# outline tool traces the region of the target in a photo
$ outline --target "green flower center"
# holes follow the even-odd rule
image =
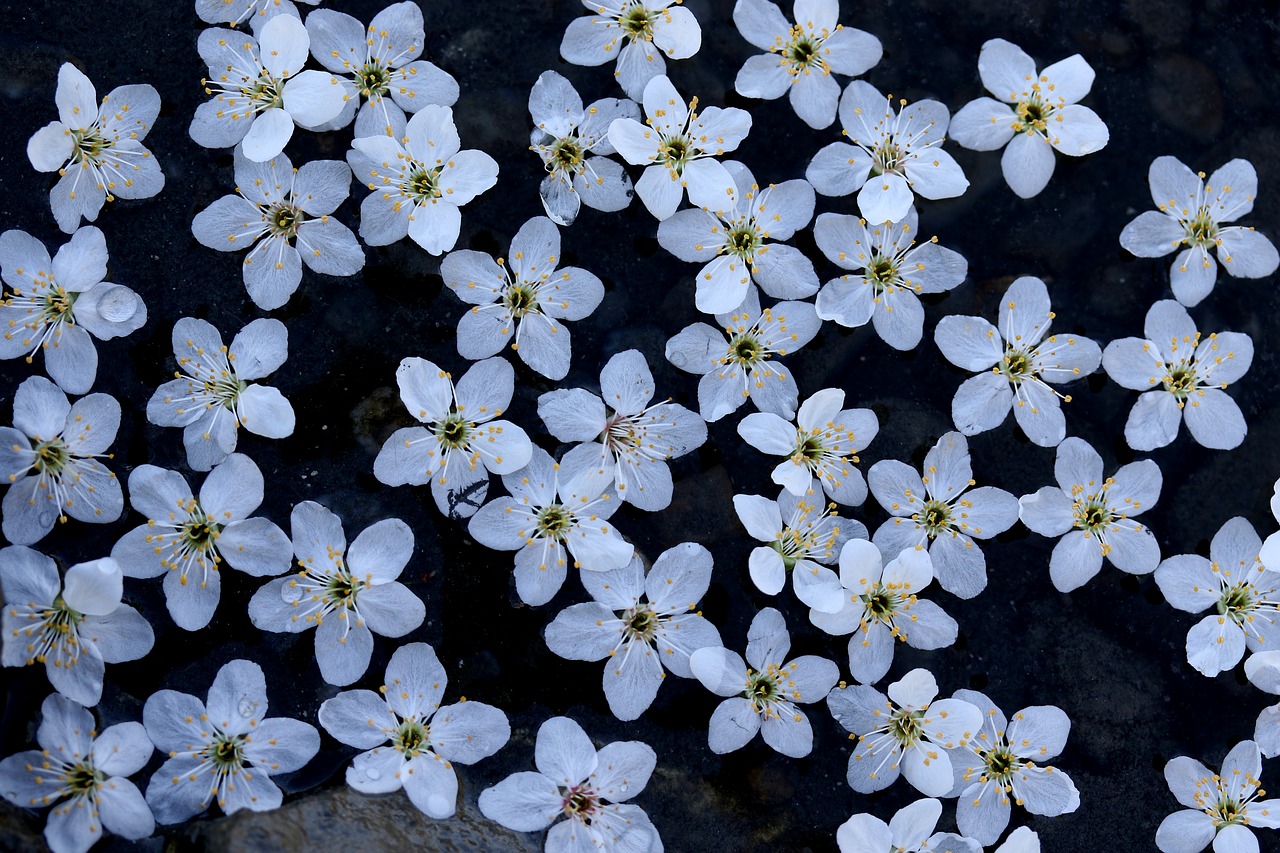
[[[903,151],[898,144],[891,142],[886,142],[877,147],[872,153],[872,161],[871,175],[892,174],[900,174],[903,157]]]
[[[928,536],[932,539],[951,527],[951,508],[943,501],[931,500],[926,502],[918,514],[917,520],[924,528]]]
[[[537,313],[539,305],[537,295],[533,288],[522,282],[508,287],[503,296],[503,303],[513,316],[518,319],[529,313]]]
[[[567,171],[577,171],[583,162],[584,152],[579,142],[571,137],[563,137],[555,141],[551,146],[550,158],[547,165],[549,170],[561,169]]]
[[[763,711],[768,705],[779,697],[781,692],[778,683],[778,674],[776,665],[770,665],[765,672],[755,672],[749,673],[745,697],[751,701],[753,707],[758,713]]]
[[[42,320],[46,323],[65,322],[72,325],[75,321],[73,307],[79,294],[65,291],[62,287],[54,285],[46,289],[43,295],[44,305],[41,311]]]
[[[988,779],[1004,783],[1008,782],[1016,771],[1025,765],[1025,762],[1014,755],[1007,746],[998,746],[989,751],[983,758],[985,765],[985,774]]]
[[[51,476],[58,475],[65,469],[71,458],[71,454],[68,446],[59,436],[37,444],[34,450],[35,455],[34,466],[39,473]]]
[[[754,365],[762,357],[763,349],[759,341],[754,335],[748,333],[733,336],[730,341],[729,349],[730,359],[744,366]]]
[[[229,735],[219,732],[214,737],[212,741],[202,752],[203,757],[211,763],[217,772],[226,772],[242,767],[244,758],[244,747],[246,740],[245,735]]]
[[[677,173],[681,173],[684,166],[691,157],[695,150],[692,142],[686,135],[676,135],[667,137],[663,136],[659,145],[655,162],[666,165]]]
[[[1092,498],[1086,501],[1077,501],[1072,509],[1075,517],[1074,527],[1089,533],[1096,533],[1105,528],[1112,521],[1112,512],[1109,506],[1103,501],[1097,498]]]
[[[900,282],[897,265],[893,257],[875,254],[866,268],[866,278],[876,293],[882,293]]]
[[[405,186],[405,193],[417,204],[425,203],[441,196],[442,192],[438,187],[439,176],[443,166],[430,169],[421,166],[411,172]]]
[[[1179,400],[1183,400],[1197,387],[1197,374],[1187,363],[1182,363],[1168,371],[1163,380],[1164,387]]]
[[[383,96],[389,91],[390,71],[378,61],[374,60],[365,65],[357,74],[361,94],[366,97]]]
[[[816,59],[820,44],[810,37],[803,34],[802,28],[797,25],[793,30],[793,40],[784,52],[784,56],[792,65],[795,70],[802,70],[812,65],[822,65],[821,61]]]
[[[1215,827],[1219,829],[1231,825],[1244,825],[1248,822],[1246,809],[1235,799],[1224,796],[1219,800],[1216,808],[1211,811]]]
[[[283,83],[275,80],[270,74],[264,72],[250,87],[242,89],[242,93],[254,103],[256,108],[261,111],[271,108],[283,108]]]
[[[658,617],[648,604],[641,604],[627,611],[624,615],[625,628],[624,633],[628,639],[650,640],[655,634],[658,626]]]
[[[325,584],[324,593],[328,601],[334,609],[341,608],[354,609],[358,594],[364,586],[363,582],[356,579],[345,569],[339,568],[334,575],[328,578]]]
[[[1239,624],[1245,622],[1254,607],[1254,598],[1252,592],[1252,585],[1246,582],[1241,582],[1224,590],[1216,607],[1218,615],[1227,615]]]
[[[726,243],[729,252],[746,261],[751,261],[761,244],[760,236],[756,228],[750,225],[741,225],[735,227],[729,232]]]
[[[104,137],[98,127],[94,126],[83,130],[71,130],[73,142],[72,162],[77,163],[87,161],[94,164],[99,163],[104,152],[112,147],[114,143]]]
[[[1054,112],[1054,108],[1041,100],[1038,92],[1026,101],[1019,102],[1015,109],[1018,117],[1014,125],[1015,133],[1037,133],[1043,135],[1047,132],[1047,120]]]
[[[102,786],[106,778],[105,774],[96,769],[90,758],[70,768],[66,773],[63,779],[63,787],[68,791],[71,798],[91,796]]]
[[[877,621],[887,621],[896,613],[898,604],[898,597],[877,582],[871,593],[859,596],[870,613]]]
[[[1208,248],[1216,245],[1219,234],[1219,228],[1206,207],[1201,207],[1194,218],[1183,223],[1186,234],[1185,238],[1187,243],[1193,247]]]
[[[798,441],[792,454],[793,459],[797,457],[812,468],[821,461],[826,451],[825,446],[820,437],[813,435],[809,435]]]
[[[574,521],[572,514],[559,504],[552,504],[540,510],[537,515],[537,531],[539,535],[559,541],[564,539],[573,525]]]
[[[899,708],[893,712],[888,728],[888,733],[904,748],[912,746],[920,740],[924,732],[922,721],[924,714],[923,710],[915,711],[904,708]]]
[[[467,445],[471,431],[472,424],[461,413],[452,412],[444,420],[439,422],[435,428],[435,434],[443,446],[447,449],[459,449]]]
[[[1007,350],[999,366],[999,371],[1015,384],[1029,378],[1034,375],[1031,358],[1027,352],[1011,349]]]
[[[180,535],[185,544],[192,550],[201,551],[211,548],[221,531],[221,526],[211,521],[200,507],[196,506],[191,513],[190,518],[181,526]]]
[[[393,747],[404,754],[406,758],[411,759],[424,752],[429,750],[429,728],[414,718],[403,721],[392,737],[392,743]]]
[[[619,18],[619,22],[627,36],[633,40],[644,40],[651,41],[653,37],[653,24],[657,17],[657,13],[651,13],[641,3],[637,3],[626,10]]]
[[[293,206],[282,202],[269,207],[267,214],[268,226],[274,236],[289,238],[296,236],[299,227],[304,220],[300,210]]]

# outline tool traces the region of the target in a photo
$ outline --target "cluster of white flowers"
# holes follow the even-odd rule
[[[936,675],[915,667],[888,684],[898,642],[928,652],[960,641],[962,623],[923,595],[933,582],[957,599],[974,599],[989,585],[984,543],[1020,524],[1055,542],[1047,569],[1057,591],[1072,594],[1110,562],[1153,581],[1173,609],[1204,615],[1186,634],[1187,663],[1210,678],[1238,666],[1259,690],[1280,695],[1280,531],[1264,541],[1244,517],[1225,522],[1203,555],[1162,556],[1158,537],[1135,518],[1158,502],[1165,479],[1154,459],[1129,459],[1108,478],[1103,454],[1069,430],[1064,387],[1102,370],[1117,387],[1140,392],[1123,429],[1128,449],[1145,453],[1177,442],[1182,420],[1198,445],[1228,451],[1246,440],[1246,416],[1226,390],[1251,368],[1255,343],[1243,332],[1200,333],[1189,311],[1212,293],[1219,264],[1242,279],[1273,275],[1280,259],[1266,235],[1233,223],[1252,212],[1258,178],[1247,160],[1231,160],[1206,179],[1167,155],[1149,167],[1154,204],[1120,232],[1119,245],[1142,259],[1178,252],[1167,281],[1174,297],[1150,304],[1142,334],[1106,343],[1050,329],[1069,288],[1025,274],[1012,280],[988,318],[955,314],[937,320],[931,340],[958,372],[949,430],[905,445],[922,460],[860,460],[887,422],[880,410],[846,405],[846,390],[802,381],[779,361],[817,339],[824,323],[872,328],[890,349],[908,354],[924,341],[930,299],[964,284],[970,265],[958,252],[917,236],[932,201],[962,197],[971,183],[945,144],[1002,153],[1004,180],[1024,200],[1045,189],[1059,153],[1078,158],[1108,145],[1108,126],[1086,105],[1095,72],[1079,54],[1045,67],[1003,38],[982,45],[977,73],[988,92],[954,113],[938,99],[899,100],[859,77],[878,65],[884,49],[875,35],[840,25],[837,0],[796,0],[791,19],[769,0],[736,0],[732,21],[754,48],[733,86],[746,99],[789,98],[797,118],[816,131],[839,121],[841,137],[807,157],[805,175],[762,186],[746,163],[726,159],[753,131],[751,112],[682,95],[665,62],[692,58],[704,41],[698,17],[678,0],[583,0],[590,14],[568,23],[559,51],[574,66],[611,64],[623,95],[585,103],[567,77],[547,69],[529,89],[530,147],[540,158],[541,215],[498,237],[508,256],[462,247],[462,207],[497,185],[498,162],[463,144],[453,117],[460,83],[426,58],[423,10],[412,0],[387,6],[367,24],[334,8],[303,12],[290,0],[194,0],[205,28],[192,46],[209,70],[188,134],[202,147],[230,149],[234,189],[194,215],[189,231],[206,248],[245,253],[240,272],[254,307],[266,313],[286,306],[307,269],[326,276],[360,276],[366,251],[338,214],[355,180],[366,186],[357,232],[369,248],[409,239],[435,257],[443,284],[463,302],[454,342],[466,372],[402,353],[395,379],[407,414],[370,464],[384,486],[429,486],[435,509],[483,547],[514,554],[513,588],[522,605],[539,608],[559,596],[574,568],[588,597],[547,620],[543,640],[562,659],[602,662],[605,703],[619,721],[635,721],[653,706],[668,672],[707,688],[708,748],[718,756],[744,748],[758,734],[778,754],[799,760],[815,750],[815,725],[800,706],[822,703],[852,741],[846,783],[861,795],[886,789],[901,775],[924,796],[891,819],[855,813],[834,834],[841,853],[928,851],[1033,853],[1041,842],[1026,825],[1006,834],[1014,804],[1041,818],[1075,812],[1082,795],[1053,761],[1066,749],[1071,720],[1055,705],[1031,705],[1008,717],[984,694],[963,688],[942,699]],[[300,719],[267,718],[267,679],[257,662],[234,659],[220,668],[205,700],[167,688],[146,698],[141,719],[95,730],[107,664],[142,659],[156,642],[150,618],[125,602],[125,582],[161,577],[169,619],[186,632],[209,627],[221,602],[224,564],[266,582],[249,597],[248,619],[264,633],[313,633],[316,670],[334,688],[365,683],[379,643],[391,651],[380,689],[330,690],[316,717],[330,739],[356,750],[344,778],[362,794],[404,793],[425,816],[447,820],[460,809],[459,769],[496,754],[513,736],[504,710],[467,699],[441,706],[449,679],[433,646],[410,641],[428,620],[428,604],[410,586],[416,527],[396,517],[372,522],[348,545],[341,517],[313,499],[294,504],[289,534],[257,512],[267,493],[263,470],[238,448],[239,430],[289,440],[297,423],[292,403],[266,380],[288,360],[289,328],[275,317],[227,318],[240,329],[228,346],[212,321],[182,316],[171,327],[176,372],[144,404],[148,423],[182,428],[187,468],[207,473],[196,496],[183,473],[143,463],[128,472],[129,506],[146,520],[118,538],[110,556],[68,566],[31,548],[63,520],[114,523],[126,509],[119,478],[104,463],[121,423],[121,403],[92,389],[99,374],[96,344],[143,329],[149,312],[138,292],[109,281],[106,239],[94,222],[106,200],[154,197],[166,181],[144,139],[161,110],[151,85],[119,86],[100,101],[88,77],[68,62],[57,72],[57,120],[33,133],[26,152],[35,169],[61,175],[49,194],[53,218],[70,239],[53,255],[25,230],[0,233],[0,359],[44,360],[12,393],[13,427],[0,427],[0,473],[7,476],[0,556],[5,667],[44,663],[50,687],[32,749],[0,760],[0,796],[22,807],[52,806],[44,835],[56,853],[84,852],[106,831],[135,840],[219,806],[224,814],[277,808],[286,796],[271,777],[302,769],[321,751],[321,731]],[[638,194],[662,249],[692,265],[692,311],[707,315],[664,342],[667,362],[697,377],[697,412],[658,391],[647,352],[615,346],[592,387],[557,387],[576,367],[568,326],[602,308],[614,284],[562,258],[563,234],[583,208],[618,213]],[[639,740],[597,746],[576,721],[556,715],[537,729],[534,765],[479,793],[479,811],[516,832],[545,832],[547,853],[662,853],[660,831],[637,804],[659,756]],[[735,424],[742,442],[780,460],[770,473],[780,495],[733,494],[735,515],[756,545],[740,566],[684,540],[649,561],[625,534],[628,523],[673,506],[686,461],[749,397],[758,409]],[[1164,853],[1258,850],[1251,828],[1280,826],[1280,801],[1258,799],[1262,756],[1280,755],[1280,705],[1273,705],[1215,773],[1185,755],[1168,762],[1164,777],[1182,806],[1154,834]],[[741,656],[697,606],[718,582],[778,596],[788,575],[819,641],[848,636],[848,671],[820,654],[792,655],[786,618],[771,606],[754,613]],[[1000,429],[1010,413],[1034,446],[1055,449],[1054,482],[1022,497],[974,479],[967,437]],[[285,152],[297,129],[327,134],[351,126],[337,158],[295,164]],[[541,434],[507,418],[519,379],[506,345],[536,377]],[[871,495],[887,515],[874,532],[852,517]],[[820,199],[856,195],[857,215],[816,211]],[[822,284],[812,246],[841,272]],[[957,832],[935,831],[950,798]],[[161,753],[143,795],[132,780]]]

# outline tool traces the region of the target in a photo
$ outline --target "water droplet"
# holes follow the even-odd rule
[[[366,770],[366,775],[368,779],[375,781],[381,778],[381,773],[379,769],[372,767]]]
[[[247,696],[242,696],[239,700],[237,706],[237,712],[243,717],[247,719],[252,718],[256,716],[260,703],[251,699]]]
[[[99,298],[98,305],[98,312],[106,320],[113,322],[123,322],[129,320],[137,313],[139,300],[136,295],[126,287],[116,285],[108,287]]]

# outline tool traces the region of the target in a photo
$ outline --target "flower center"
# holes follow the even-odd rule
[[[1231,825],[1243,825],[1248,823],[1246,808],[1233,798],[1222,795],[1215,809],[1209,811],[1214,820],[1214,825],[1218,829]]]
[[[541,509],[536,516],[537,522],[537,532],[539,536],[561,541],[566,537],[574,522],[572,514],[559,504],[552,504]]]
[[[34,450],[35,455],[34,466],[39,473],[51,476],[55,476],[61,473],[66,467],[70,460],[71,456],[69,448],[60,437],[56,437],[38,444]]]
[[[503,295],[503,304],[510,312],[513,317],[518,319],[529,313],[538,313],[539,303],[536,292],[532,286],[522,283],[517,283],[507,287]]]
[[[417,204],[426,203],[441,196],[442,192],[438,187],[439,176],[443,166],[430,169],[421,166],[411,172],[405,186],[405,193]]]
[[[625,10],[619,18],[619,22],[627,36],[633,40],[642,40],[651,41],[653,37],[653,24],[658,14],[649,12],[642,3],[636,3]]]
[[[567,789],[561,789],[562,797],[562,809],[566,816],[590,824],[591,818],[598,806],[598,796],[594,791],[581,786],[576,785]]]
[[[1216,607],[1219,615],[1227,615],[1238,624],[1244,623],[1254,609],[1254,598],[1252,585],[1246,582],[1241,582],[1224,590]]]
[[[801,434],[791,454],[792,459],[802,463],[811,469],[816,468],[823,458],[826,452],[826,448],[819,435],[805,435]]]
[[[732,336],[728,350],[730,359],[744,366],[753,365],[762,358],[763,348],[756,336],[750,333],[745,333]]]
[[[898,284],[900,280],[896,263],[894,257],[876,254],[866,268],[865,278],[877,294],[881,293]]]
[[[1016,107],[1017,119],[1014,124],[1014,132],[1021,133],[1046,134],[1047,128],[1047,120],[1055,111],[1052,106],[1043,102],[1039,96],[1037,85],[1037,91],[1030,99],[1018,103]]]
[[[1073,506],[1074,528],[1090,533],[1096,534],[1107,526],[1112,521],[1112,512],[1110,507],[1100,499],[1095,497],[1084,501],[1076,501]]]
[[[42,320],[46,323],[66,322],[70,324],[74,324],[73,306],[78,296],[76,293],[69,293],[59,286],[54,285],[46,289],[43,295],[44,303],[41,312]]]
[[[929,538],[933,538],[951,527],[951,513],[950,508],[945,502],[934,500],[926,501],[918,515],[917,520],[924,528]]]
[[[368,98],[385,95],[389,91],[390,72],[382,63],[376,60],[371,60],[356,74],[361,94]]]
[[[1011,348],[1006,351],[998,369],[1011,382],[1015,384],[1034,376],[1034,370],[1032,364],[1031,355],[1027,352]]]
[[[1200,207],[1195,217],[1183,222],[1186,235],[1186,242],[1193,247],[1208,248],[1216,245],[1219,234],[1218,226],[1206,207]]]
[[[646,641],[654,637],[659,623],[657,615],[648,604],[639,604],[624,613],[624,633],[627,639],[638,639]]]
[[[901,169],[904,157],[901,147],[895,142],[883,142],[871,152],[873,161],[871,175],[890,174],[901,174]]]
[[[305,219],[299,209],[290,204],[280,202],[271,206],[267,212],[267,218],[268,226],[274,236],[289,238],[296,236],[299,227]]]
[[[746,261],[751,261],[761,244],[759,232],[753,225],[744,224],[733,227],[727,237],[726,244],[728,252]]]
[[[989,779],[1004,783],[1008,781],[1018,769],[1024,766],[1025,762],[1015,756],[1007,746],[997,746],[983,756],[986,768],[986,775]]]
[[[1173,394],[1179,401],[1183,400],[1197,387],[1197,375],[1193,368],[1184,362],[1168,370],[1163,380],[1166,390]]]
[[[884,587],[878,582],[869,594],[864,594],[860,596],[868,612],[878,621],[887,622],[896,613],[898,605],[898,597]]]
[[[71,798],[80,797],[91,797],[102,786],[106,778],[105,774],[96,769],[90,758],[73,766],[67,770],[63,779],[63,786]]]
[[[218,731],[212,741],[202,752],[202,756],[214,766],[216,772],[225,773],[241,767],[243,763],[243,751],[246,740],[243,735],[227,735]]]
[[[446,449],[457,449],[465,447],[469,441],[472,423],[459,412],[453,412],[435,426],[435,435]]]
[[[392,743],[393,747],[404,754],[407,759],[412,759],[421,753],[429,750],[429,728],[414,718],[403,721],[392,737]]]
[[[899,708],[893,712],[887,728],[888,733],[904,748],[911,747],[920,740],[924,732],[922,722],[924,710],[914,711],[904,708]]]
[[[334,609],[341,608],[354,609],[358,594],[365,584],[356,579],[345,569],[340,568],[326,580],[324,591],[325,596]]]
[[[677,173],[681,173],[684,166],[691,157],[695,147],[687,136],[680,134],[668,137],[664,136],[658,147],[658,152],[655,162],[666,165]]]
[[[114,143],[102,136],[100,129],[96,125],[86,129],[71,131],[73,142],[72,162],[77,163],[87,161],[92,164],[96,165],[100,163],[103,153],[112,147]]]
[[[763,711],[767,706],[778,698],[781,692],[778,685],[778,675],[776,665],[770,664],[765,672],[755,672],[749,673],[747,687],[745,695],[751,702],[753,707],[758,713]]]
[[[192,511],[189,518],[180,528],[180,536],[186,546],[193,551],[203,551],[211,548],[220,533],[221,527],[208,519],[202,508],[197,505]]]
[[[821,44],[821,40],[808,35],[802,26],[798,24],[792,28],[792,40],[783,51],[784,58],[790,63],[793,73],[802,71],[812,66],[821,68],[824,64],[818,53]]]
[[[550,157],[547,163],[548,171],[562,170],[575,172],[579,170],[584,158],[584,152],[578,140],[571,137],[562,137],[554,142],[550,147]]]
[[[243,94],[253,102],[257,110],[262,111],[272,108],[283,108],[283,84],[277,81],[268,73],[264,71],[250,86],[241,90]]]

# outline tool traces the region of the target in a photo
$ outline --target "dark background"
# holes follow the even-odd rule
[[[376,451],[395,428],[412,423],[396,396],[394,368],[407,355],[427,357],[459,375],[467,369],[453,342],[463,305],[442,286],[438,260],[407,241],[368,251],[363,275],[339,280],[305,272],[300,291],[275,315],[290,329],[290,358],[273,379],[299,415],[295,435],[275,442],[241,432],[241,445],[267,477],[266,515],[286,529],[293,504],[316,499],[343,517],[349,540],[379,518],[402,517],[414,528],[418,548],[402,579],[427,603],[427,622],[403,641],[380,639],[362,687],[376,687],[398,642],[434,643],[451,679],[445,702],[464,696],[504,708],[514,725],[509,746],[461,774],[460,820],[438,825],[412,811],[401,793],[376,800],[345,794],[342,769],[354,752],[329,739],[307,769],[279,780],[291,796],[278,814],[203,817],[143,843],[146,848],[400,849],[407,838],[422,849],[470,849],[541,849],[540,838],[507,836],[478,824],[475,801],[481,789],[531,764],[533,733],[549,715],[570,714],[599,742],[640,738],[658,750],[658,772],[638,799],[672,850],[834,850],[834,829],[854,811],[889,817],[919,796],[904,780],[870,798],[853,793],[843,779],[851,745],[822,705],[810,706],[816,749],[803,761],[779,756],[758,740],[726,757],[706,748],[706,723],[719,700],[695,683],[669,677],[652,708],[634,724],[611,718],[599,687],[602,664],[564,661],[547,651],[540,632],[561,608],[586,598],[575,578],[543,609],[519,605],[510,578],[512,554],[489,552],[436,511],[426,487],[385,488],[371,474]],[[1146,176],[1151,159],[1169,153],[1206,173],[1239,156],[1259,170],[1259,201],[1247,221],[1277,239],[1280,16],[1273,4],[1214,2],[889,2],[842,3],[841,23],[877,34],[886,56],[866,79],[899,98],[938,98],[954,111],[982,93],[976,57],[986,38],[1009,38],[1044,66],[1080,51],[1098,73],[1089,99],[1112,132],[1107,149],[1077,161],[1059,156],[1053,180],[1038,198],[1021,201],[1002,182],[998,156],[949,147],[972,182],[962,199],[922,205],[921,230],[969,259],[970,279],[953,293],[928,299],[925,342],[913,353],[891,351],[868,327],[851,331],[828,322],[816,340],[789,359],[803,397],[832,385],[879,415],[882,432],[862,455],[862,469],[885,457],[916,463],[950,423],[950,398],[966,375],[943,360],[931,339],[938,318],[951,312],[994,317],[999,296],[1017,274],[1045,279],[1058,317],[1055,327],[1100,341],[1141,334],[1146,307],[1169,294],[1169,261],[1129,258],[1116,239],[1126,222],[1152,206]],[[1207,680],[1185,664],[1184,635],[1198,618],[1165,605],[1151,577],[1127,577],[1109,566],[1083,589],[1063,596],[1048,583],[1049,542],[1018,527],[985,546],[991,585],[973,601],[931,594],[961,625],[956,646],[929,654],[900,647],[887,683],[918,665],[934,671],[942,690],[982,689],[1008,714],[1031,704],[1059,704],[1074,724],[1059,765],[1080,788],[1081,809],[1056,819],[1013,816],[1038,831],[1047,851],[1152,849],[1158,822],[1178,807],[1160,775],[1166,761],[1184,753],[1216,767],[1231,744],[1252,736],[1255,716],[1270,700],[1235,671]],[[74,61],[104,94],[126,82],[155,84],[164,108],[147,142],[166,173],[166,189],[153,200],[109,203],[98,219],[111,253],[109,278],[143,294],[151,318],[134,336],[100,344],[97,390],[117,396],[126,411],[111,465],[121,478],[144,461],[186,472],[180,431],[147,424],[144,403],[174,369],[169,331],[180,316],[205,317],[230,338],[260,311],[246,297],[236,255],[201,248],[190,235],[191,217],[233,187],[230,152],[199,148],[186,133],[206,72],[194,47],[201,26],[189,2],[32,3],[0,2],[0,229],[24,228],[55,251],[64,241],[46,204],[53,178],[33,171],[24,153],[28,136],[57,116],[53,98],[59,63]],[[557,54],[564,27],[586,9],[571,1],[426,4],[426,56],[457,77],[463,91],[454,109],[464,148],[482,148],[501,163],[498,185],[464,208],[460,247],[504,255],[518,226],[542,211],[536,189],[545,172],[528,146],[527,92],[543,69],[558,69],[588,101],[619,94],[611,69],[569,67]],[[1166,477],[1158,505],[1144,515],[1166,555],[1200,552],[1225,520],[1243,514],[1265,538],[1277,526],[1268,509],[1280,437],[1275,280],[1243,281],[1220,272],[1217,288],[1192,314],[1203,332],[1231,329],[1251,334],[1257,351],[1251,371],[1231,389],[1250,426],[1245,444],[1229,453],[1201,449],[1184,429],[1174,445],[1152,454]],[[777,494],[767,475],[775,462],[741,443],[734,426],[748,408],[711,426],[709,444],[677,462],[674,506],[655,516],[624,508],[613,521],[650,559],[682,540],[710,547],[717,568],[702,610],[740,652],[750,620],[763,605],[783,609],[798,653],[825,654],[847,671],[846,642],[814,630],[789,590],[771,600],[753,590],[745,566],[752,546],[731,510],[733,493]],[[608,356],[634,346],[647,354],[660,394],[696,407],[696,379],[662,359],[665,340],[693,321],[693,267],[658,249],[655,223],[638,201],[619,215],[585,209],[563,236],[563,258],[602,277],[608,294],[591,319],[573,324],[573,368],[560,387],[593,387]],[[125,597],[152,620],[158,643],[145,661],[108,667],[101,725],[138,718],[147,695],[166,686],[203,696],[224,661],[247,656],[266,669],[272,713],[314,721],[319,703],[339,691],[320,681],[311,635],[262,634],[248,622],[246,602],[262,581],[226,570],[220,609],[209,627],[189,634],[171,624],[158,582],[129,581]],[[755,127],[737,154],[763,183],[800,177],[813,153],[840,133],[803,126],[786,101],[748,101],[732,91],[737,68],[755,51],[733,29],[730,0],[688,0],[703,27],[703,47],[694,59],[669,64],[669,75],[683,94],[751,110]],[[1069,389],[1068,428],[1101,451],[1108,472],[1133,459],[1122,430],[1136,396],[1097,374]],[[1010,421],[970,441],[976,481],[1022,495],[1052,481],[1053,451],[1030,445]],[[0,755],[29,747],[47,682],[40,666],[6,672]],[[65,524],[35,547],[68,563],[99,557],[142,518],[130,512],[113,525]],[[553,386],[513,358],[519,381],[509,415],[546,449],[557,448],[536,417],[536,397]],[[286,151],[295,163],[345,156],[351,129],[319,135],[298,131]],[[22,850],[37,841],[44,816],[2,806],[0,845]],[[0,362],[0,422],[10,423],[12,389],[43,365]],[[322,4],[368,22],[384,2],[330,0]],[[805,232],[796,238],[826,280],[836,275]],[[873,529],[886,517],[873,500],[850,513]],[[355,230],[363,188],[336,215]],[[854,199],[819,199],[818,211],[853,211]],[[1260,829],[1264,849],[1280,849],[1274,834]],[[95,849],[120,850],[132,845],[110,838]],[[953,824],[954,804],[947,800],[941,829]],[[308,823],[309,803],[329,818]]]

